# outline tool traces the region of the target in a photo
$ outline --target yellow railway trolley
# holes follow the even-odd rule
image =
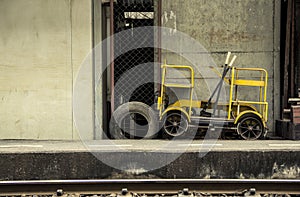
[[[267,128],[268,107],[267,96],[267,90],[268,74],[266,70],[261,68],[239,68],[232,66],[236,56],[234,56],[229,64],[230,55],[229,51],[223,69],[223,74],[218,73],[221,79],[211,97],[206,101],[193,100],[193,96],[195,85],[195,75],[194,70],[191,66],[181,65],[169,65],[165,63],[161,66],[162,70],[162,78],[160,92],[157,101],[157,108],[162,125],[162,131],[165,136],[172,138],[182,136],[191,126],[203,128],[213,128],[221,125],[221,128],[234,129],[243,139],[252,140],[261,138],[265,135]],[[168,103],[168,97],[166,92],[168,88],[176,88],[188,90],[188,98],[183,99],[179,99],[172,103]],[[172,82],[168,82],[167,74],[170,69],[174,69],[188,73],[188,83]],[[258,99],[245,99],[245,94],[241,99],[238,93],[242,87],[250,87],[256,91]],[[218,102],[223,82],[229,84],[229,97],[228,102]],[[240,74],[247,72],[246,77]],[[212,132],[213,129],[209,129],[208,132]]]

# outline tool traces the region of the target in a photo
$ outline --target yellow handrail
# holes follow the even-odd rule
[[[169,65],[165,62],[161,67],[163,71],[162,74],[162,80],[160,97],[158,99],[158,104],[159,114],[161,118],[163,111],[163,100],[162,98],[165,91],[165,87],[184,88],[190,89],[189,102],[189,113],[188,111],[189,116],[191,116],[192,106],[192,99],[194,84],[194,70],[191,66],[183,65]],[[167,68],[181,69],[185,69],[189,70],[190,74],[190,83],[188,84],[181,84],[177,83],[167,84],[166,81]]]
[[[268,112],[267,91],[268,73],[265,69],[261,68],[240,68],[232,67],[231,75],[230,92],[229,104],[228,119],[230,119],[232,104],[232,103],[241,104],[249,103],[250,104],[255,104],[259,105],[260,109],[261,110],[259,110],[262,115],[264,121],[267,121]],[[237,92],[234,92],[234,86],[246,86],[259,87],[259,101],[245,101],[239,100],[236,97],[234,101],[233,99],[233,94],[237,95]],[[248,71],[261,72],[259,80],[239,79],[239,71]],[[237,91],[237,88],[235,88],[235,91]]]

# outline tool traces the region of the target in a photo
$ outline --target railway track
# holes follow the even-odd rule
[[[17,197],[53,197],[57,196],[72,197],[129,197],[187,197],[218,196],[266,196],[270,197],[285,196],[300,196],[300,180],[269,180],[247,179],[124,179],[119,179],[115,180],[56,180],[34,181],[0,181],[0,197],[8,197],[12,196]]]

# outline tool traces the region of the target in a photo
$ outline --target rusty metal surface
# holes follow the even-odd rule
[[[295,83],[295,48],[295,2],[296,1],[292,0],[291,21],[291,37],[290,54],[290,82],[289,80],[290,86],[290,96],[293,97],[295,96],[295,88],[296,90]]]
[[[291,22],[292,18],[291,14],[292,10],[292,1],[294,0],[288,0],[287,13],[286,32],[285,50],[284,67],[284,84],[283,103],[283,108],[287,108],[288,104],[289,90],[289,74],[290,56],[290,51],[291,33],[290,35],[291,29]]]
[[[197,196],[197,194],[210,193],[214,193],[244,195],[251,189],[258,194],[300,194],[300,180],[284,180],[242,179],[213,179],[209,180],[199,179],[118,179],[113,180],[64,180],[26,181],[4,181],[0,182],[0,192],[1,196],[6,195],[19,195],[42,194],[46,195],[56,194],[56,196],[61,196],[65,194],[80,194],[80,196],[88,194],[104,195],[115,194],[112,196],[133,196],[146,195],[165,194],[175,196]]]

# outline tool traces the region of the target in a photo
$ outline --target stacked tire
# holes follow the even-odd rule
[[[112,138],[117,139],[128,139],[135,138],[142,139],[150,139],[155,137],[159,130],[157,113],[156,115],[155,111],[151,107],[141,102],[128,102],[120,106],[113,112],[110,123],[110,134]],[[133,127],[135,129],[129,129]],[[134,130],[134,132],[131,131]]]

